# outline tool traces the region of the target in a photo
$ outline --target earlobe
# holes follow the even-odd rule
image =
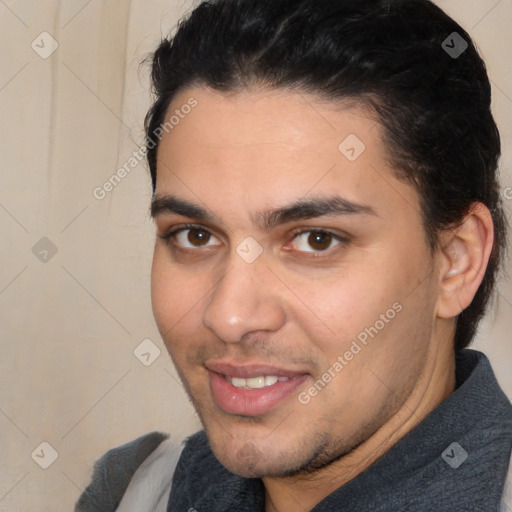
[[[437,307],[437,316],[443,318],[452,318],[468,307],[475,295],[484,277],[494,241],[494,233],[492,217],[487,207],[481,203],[475,203],[463,220],[456,228],[441,235],[440,289]]]

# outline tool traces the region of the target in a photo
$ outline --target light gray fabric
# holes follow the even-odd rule
[[[136,471],[126,491],[116,512],[166,512],[172,481],[174,471],[182,450],[181,446],[168,439],[160,444],[146,459]]]
[[[500,506],[499,512],[512,512],[512,455],[509,464],[508,472],[505,484],[504,489]]]
[[[91,482],[81,495],[75,506],[75,512],[115,512],[133,476],[139,467],[147,458],[164,440],[168,438],[168,434],[157,432],[152,432],[123,445],[112,449],[105,453],[95,464]]]

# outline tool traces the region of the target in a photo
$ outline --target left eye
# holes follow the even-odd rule
[[[330,232],[317,230],[315,231],[306,231],[298,234],[294,239],[294,243],[298,248],[297,250],[305,252],[324,252],[340,244],[344,241],[343,238]]]

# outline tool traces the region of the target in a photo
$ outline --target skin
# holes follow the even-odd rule
[[[354,105],[326,103],[311,95],[256,89],[226,95],[196,86],[181,92],[170,105],[170,113],[194,96],[198,105],[170,133],[165,133],[158,149],[156,199],[171,195],[195,203],[216,216],[208,220],[186,217],[161,208],[154,212],[157,232],[152,273],[152,298],[154,315],[162,337],[203,424],[217,458],[231,471],[242,476],[264,478],[267,511],[310,510],[330,493],[362,472],[413,428],[453,391],[455,383],[453,349],[454,317],[470,303],[482,279],[492,245],[492,222],[487,208],[478,203],[458,228],[442,234],[438,249],[432,254],[426,241],[416,190],[394,177],[379,124],[371,114]],[[269,412],[253,417],[224,412],[213,399],[205,361],[228,360],[236,364],[263,363],[307,374],[304,383]],[[279,208],[296,201],[335,195],[369,208],[371,212],[293,220],[268,229],[257,224],[257,213]],[[402,309],[305,405],[298,400],[350,347],[353,340],[397,303]],[[365,143],[366,150],[352,163],[337,148],[350,133]],[[249,264],[235,250],[246,237],[254,237],[264,252]],[[343,244],[332,238],[316,238],[310,233],[297,233],[319,228],[344,237]],[[191,222],[198,227],[165,240],[160,237]]]

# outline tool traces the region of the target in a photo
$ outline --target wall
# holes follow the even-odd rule
[[[0,56],[1,167],[0,194],[0,323],[1,327],[0,398],[0,510],[36,510],[69,511],[89,479],[93,461],[110,448],[152,430],[162,430],[180,438],[199,427],[162,344],[152,318],[149,290],[149,276],[154,230],[148,214],[151,193],[146,164],[128,160],[143,142],[142,120],[150,101],[148,90],[148,67],[138,65],[158,41],[192,5],[190,1],[166,0],[45,0],[37,3],[26,0],[4,0],[0,2],[0,30],[3,46]],[[475,38],[487,62],[493,83],[494,109],[504,142],[503,187],[511,187],[512,93],[511,31],[512,5],[511,0],[443,0],[438,3],[463,24]],[[487,352],[505,390],[512,397],[512,348],[508,340],[512,325],[512,282],[502,280],[494,311],[486,318],[475,346]],[[95,198],[94,191],[127,162],[131,172],[102,199]],[[153,363],[146,367],[133,353],[144,340],[142,361]],[[506,207],[512,213],[512,191]]]

